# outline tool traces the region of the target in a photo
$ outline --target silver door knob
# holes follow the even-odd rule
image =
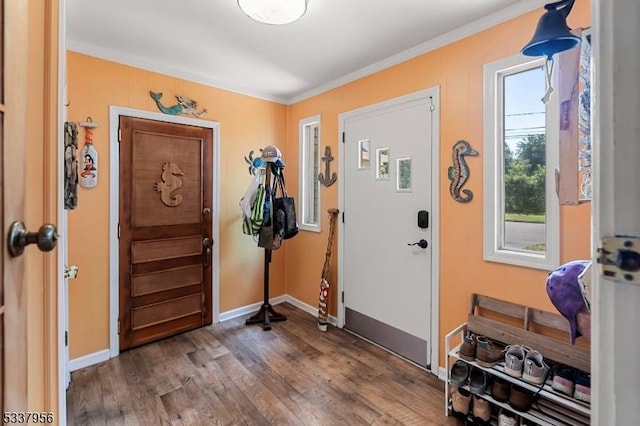
[[[37,232],[28,232],[21,221],[16,221],[11,224],[8,235],[7,243],[10,256],[15,257],[22,255],[26,246],[30,244],[36,244],[41,251],[50,251],[55,248],[58,236],[57,231],[55,226],[51,224],[45,224],[41,226]]]

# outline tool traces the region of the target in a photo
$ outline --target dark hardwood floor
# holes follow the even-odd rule
[[[288,316],[289,320],[273,324],[273,330],[264,332],[259,325],[245,326],[242,318],[202,328],[128,351],[111,360],[73,373],[67,396],[69,425],[228,425],[232,424],[271,425],[417,424],[424,425],[457,425],[458,420],[443,415],[443,384],[435,376],[344,331],[332,327],[326,332],[318,331],[314,317],[287,304],[281,304],[275,308]]]

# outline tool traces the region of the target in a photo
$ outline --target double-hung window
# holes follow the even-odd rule
[[[546,104],[540,99],[546,94],[544,59],[532,59],[520,55],[484,65],[484,260],[548,270],[555,268],[559,262],[559,204],[555,190],[555,173],[558,167],[559,111],[557,93],[553,94]]]

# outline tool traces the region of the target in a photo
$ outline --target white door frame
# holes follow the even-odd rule
[[[109,127],[110,155],[110,246],[109,250],[110,256],[110,311],[110,359],[119,355],[119,339],[117,327],[119,312],[119,249],[118,230],[119,208],[119,119],[120,115],[159,121],[213,129],[213,186],[213,217],[212,215],[214,241],[212,257],[212,265],[219,265],[220,249],[215,240],[219,240],[220,224],[219,207],[220,203],[219,194],[219,123],[211,121],[139,110],[115,106],[110,106],[110,123]],[[212,308],[213,323],[219,322],[219,267],[213,267],[212,272]]]
[[[592,206],[594,248],[602,247],[601,237],[621,235],[640,237],[640,196],[638,189],[640,170],[637,163],[640,156],[638,117],[640,90],[637,83],[640,70],[640,57],[636,42],[640,36],[640,27],[636,24],[640,18],[640,5],[637,0],[594,0],[592,4],[594,77],[592,86],[593,136],[594,196]],[[600,265],[596,263],[599,253],[593,250],[593,259],[591,368],[592,378],[591,387],[593,394],[591,410],[593,424],[622,425],[637,424],[638,381],[640,374],[637,361],[640,356],[640,346],[635,337],[640,319],[640,286],[611,280],[600,275]]]
[[[66,0],[59,0],[58,7],[58,83],[58,107],[57,120],[59,128],[58,133],[59,137],[57,155],[58,160],[57,177],[58,187],[57,201],[58,233],[62,236],[58,239],[57,260],[58,275],[57,296],[57,310],[58,334],[57,338],[58,376],[58,410],[57,421],[62,425],[67,424],[67,409],[66,390],[70,380],[69,363],[69,354],[66,336],[68,329],[68,282],[65,278],[65,264],[67,260],[68,240],[67,212],[64,207],[65,182],[63,165],[65,156],[64,137],[63,129],[67,118],[67,112],[64,106],[67,104],[66,75],[67,70],[66,65]]]
[[[338,140],[343,141],[343,134],[346,120],[381,109],[385,109],[393,105],[423,99],[427,102],[431,102],[432,108],[432,181],[431,188],[432,210],[430,214],[430,225],[432,234],[430,244],[432,250],[431,287],[431,326],[429,343],[430,349],[431,371],[435,376],[439,374],[439,260],[440,239],[439,234],[439,220],[440,200],[439,196],[440,174],[439,162],[440,140],[440,87],[435,87],[423,90],[343,113],[338,116],[339,125]],[[337,324],[339,328],[344,328],[345,307],[341,296],[344,289],[343,274],[344,256],[344,223],[339,219],[338,224],[339,235],[338,244],[338,258],[337,315],[338,313]],[[345,177],[344,153],[344,142],[339,144],[339,176]],[[344,184],[340,179],[338,183],[339,199],[339,209],[343,213],[345,203]]]

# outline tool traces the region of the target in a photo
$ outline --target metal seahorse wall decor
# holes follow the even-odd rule
[[[165,162],[162,167],[161,181],[154,184],[154,190],[160,194],[161,201],[168,207],[178,207],[183,201],[183,196],[175,193],[182,185],[182,180],[177,176],[183,176],[184,174],[176,164],[172,162]]]
[[[464,157],[467,156],[477,156],[480,154],[473,149],[467,141],[463,140],[460,140],[453,145],[452,156],[453,165],[448,168],[448,176],[451,181],[450,188],[450,194],[455,201],[463,203],[471,201],[473,198],[473,194],[471,190],[463,189],[462,188],[468,179],[470,174],[470,170]],[[461,192],[465,194],[463,197]]]
[[[321,160],[325,163],[325,174],[319,173],[318,178],[319,182],[325,186],[330,186],[337,181],[337,173],[333,172],[331,175],[330,168],[330,162],[334,160],[334,158],[331,154],[331,147],[326,145],[324,155]]]
[[[178,102],[177,104],[169,107],[164,106],[160,101],[163,97],[163,93],[150,91],[150,96],[155,102],[161,112],[171,115],[190,114],[196,117],[200,117],[208,112],[205,108],[198,112],[198,104],[196,101],[177,95],[175,96]]]

